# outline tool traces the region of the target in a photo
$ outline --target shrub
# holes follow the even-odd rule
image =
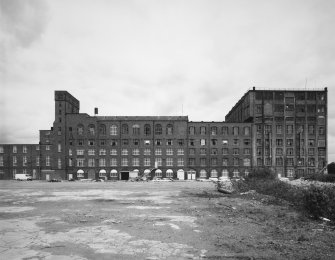
[[[334,174],[335,176],[335,163],[333,162],[329,164],[328,163],[327,168],[328,174]]]
[[[334,187],[329,187],[325,186],[319,187],[312,185],[304,191],[303,194],[303,205],[306,210],[315,218],[324,217],[329,219],[335,221],[335,191]]]
[[[276,173],[270,169],[268,168],[255,168],[248,174],[247,179],[276,179],[277,177]]]
[[[335,182],[335,175],[331,174],[310,174],[306,176],[305,175],[305,179],[317,181],[324,182],[333,182],[331,183]]]
[[[285,200],[294,204],[299,205],[300,202],[302,197],[302,190],[298,188],[287,183],[281,181],[277,179],[273,180],[274,179],[262,179],[264,180],[256,179],[248,179],[247,182],[250,188],[255,190],[259,193],[276,197],[277,198]]]

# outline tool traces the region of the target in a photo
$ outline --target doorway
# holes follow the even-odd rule
[[[120,172],[121,176],[121,180],[129,180],[129,171],[122,171]]]

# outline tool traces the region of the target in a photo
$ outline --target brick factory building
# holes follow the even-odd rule
[[[316,90],[261,90],[253,88],[242,97],[227,115],[224,122],[197,122],[189,121],[188,116],[102,116],[79,113],[80,102],[66,91],[55,91],[55,117],[53,125],[50,130],[40,130],[40,139],[38,144],[0,144],[0,179],[13,179],[16,173],[29,173],[36,179],[60,178],[65,179],[91,179],[102,178],[108,180],[126,180],[134,172],[164,178],[193,179],[225,176],[234,177],[246,176],[253,168],[268,167],[281,176],[291,177],[320,172],[327,164],[327,88]]]

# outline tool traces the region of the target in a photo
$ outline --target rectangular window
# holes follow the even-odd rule
[[[61,146],[61,144],[59,142],[57,148],[58,146],[58,152],[61,152],[62,151]]]
[[[211,158],[211,166],[217,166],[217,158]]]
[[[276,166],[283,166],[283,158],[281,157],[276,157]]]
[[[17,146],[13,146],[13,153],[17,153]]]
[[[46,156],[46,166],[50,166],[50,156]]]
[[[23,166],[27,166],[27,157],[25,156],[23,156],[23,160],[22,163],[23,161]]]
[[[179,146],[183,146],[184,144],[184,140],[182,139],[178,139],[178,144]]]
[[[90,156],[94,156],[95,154],[95,150],[93,149],[89,149],[88,152],[89,157]]]
[[[235,166],[239,166],[239,158],[233,158],[233,165]]]
[[[69,158],[69,166],[72,167],[73,165],[73,159],[71,158]]]
[[[129,145],[129,140],[127,139],[122,139],[122,145],[127,146],[125,145]]]
[[[40,166],[40,157],[38,155],[36,158],[36,166]]]
[[[216,148],[212,148],[211,151],[211,155],[217,155],[218,153],[218,149]]]
[[[251,144],[251,140],[249,139],[244,139],[244,145],[250,145]]]
[[[228,155],[228,148],[222,148],[222,154],[224,155]]]
[[[184,158],[178,158],[177,165],[180,166],[184,166]]]
[[[206,144],[206,139],[200,139],[200,144],[201,146],[205,146]]]
[[[0,153],[4,153],[4,147],[2,146],[0,146]]]
[[[239,153],[239,148],[234,148],[233,151],[233,155],[238,155]]]
[[[189,158],[189,166],[195,166],[195,158]]]
[[[106,155],[106,149],[100,149],[99,151],[99,155]]]
[[[162,149],[158,148],[156,149],[155,150],[155,155],[157,156],[161,156],[162,154]]]
[[[189,139],[189,144],[190,146],[194,146],[195,144],[195,143],[194,139]]]
[[[283,139],[276,139],[276,145],[279,146],[283,146]]]
[[[137,146],[138,144],[139,146],[140,140],[139,139],[133,139],[133,144]]]
[[[155,158],[155,167],[161,167],[162,165],[162,158]]]
[[[173,166],[173,158],[167,158],[166,161],[166,166]]]
[[[283,134],[283,126],[281,125],[276,125],[276,134]]]
[[[144,155],[146,156],[151,155],[151,150],[149,149],[144,149]]]
[[[133,149],[132,154],[136,156],[140,155],[140,150],[136,148],[137,149]]]
[[[211,142],[212,146],[216,146],[217,144],[217,139],[211,139]]]
[[[78,149],[77,151],[77,155],[84,155],[84,150],[82,149]]]
[[[4,166],[3,156],[0,156],[0,166]]]
[[[128,166],[128,159],[126,158],[122,158],[121,162],[121,166]]]
[[[116,167],[117,165],[117,159],[115,158],[111,158],[110,161],[110,166],[112,167]]]
[[[173,140],[171,139],[167,139],[166,144],[166,145],[170,146],[173,145]]]
[[[162,140],[160,139],[156,139],[155,142],[156,147],[157,146],[161,146],[162,144]]]
[[[167,149],[166,150],[166,155],[170,155],[169,156],[173,155],[173,149],[169,148]]]
[[[251,166],[251,160],[248,158],[244,158],[243,161],[243,166]]]
[[[293,134],[293,125],[287,125],[286,128],[286,134]]]
[[[62,162],[60,158],[58,160],[58,169],[61,169],[62,165]]]
[[[228,135],[229,131],[229,130],[228,126],[224,126],[223,128],[222,126],[222,135]]]
[[[195,149],[194,148],[190,148],[189,151],[189,155],[195,155]]]
[[[134,167],[139,166],[140,166],[139,158],[132,158],[132,164]]]
[[[294,154],[293,149],[294,148],[287,148],[286,154],[289,156],[293,156],[293,152]]]
[[[293,139],[287,139],[286,142],[286,146],[293,146]]]
[[[235,136],[239,135],[239,127],[235,126],[234,128],[233,126],[233,135]]]
[[[115,149],[111,149],[110,151],[110,155],[117,155],[117,150]]]
[[[276,148],[276,155],[281,155],[279,156],[283,155],[283,149],[281,148]]]
[[[177,155],[181,156],[184,155],[184,149],[178,149],[177,151]]]
[[[150,167],[151,161],[150,163],[150,158],[144,158],[144,166]]]
[[[224,145],[228,145],[228,140],[224,139],[223,141],[222,139],[222,144]]]
[[[77,167],[83,167],[84,165],[84,159],[82,158],[78,158],[77,161]]]
[[[99,161],[99,167],[106,167],[106,159],[104,158],[100,158]]]
[[[228,158],[223,158],[222,161],[222,166],[228,166]]]
[[[117,146],[117,140],[113,139],[111,141],[111,146]]]
[[[251,151],[251,149],[249,148],[244,148],[244,155],[250,155]]]
[[[315,140],[313,139],[308,139],[308,146],[315,146]]]
[[[194,135],[195,133],[195,127],[191,126],[190,128],[189,126],[189,133],[190,135]]]
[[[206,166],[206,158],[200,158],[200,166]]]
[[[27,153],[27,147],[25,146],[23,146],[23,153]]]
[[[144,144],[146,145],[150,145],[150,140],[144,140]]]
[[[89,159],[88,160],[88,167],[95,167],[95,159],[91,158]]]
[[[121,153],[123,156],[127,156],[128,154],[128,150],[126,149],[122,149]]]
[[[294,161],[293,158],[287,158],[287,166],[293,166],[294,165]]]
[[[325,135],[325,127],[319,127],[319,135]]]
[[[201,148],[200,151],[200,155],[206,155],[206,148]]]

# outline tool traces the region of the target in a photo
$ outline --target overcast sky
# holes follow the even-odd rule
[[[228,111],[249,88],[321,88],[328,87],[329,123],[329,161],[335,161],[335,105],[330,101],[334,98],[335,68],[335,0],[244,0],[183,0],[140,0],[136,1],[118,0],[56,0],[52,1],[28,0],[0,0],[0,143],[38,143],[38,129],[48,129],[52,126],[54,114],[54,90],[66,90],[80,100],[81,112],[93,115],[94,107],[99,107],[99,115],[188,115],[191,121],[223,121]]]

